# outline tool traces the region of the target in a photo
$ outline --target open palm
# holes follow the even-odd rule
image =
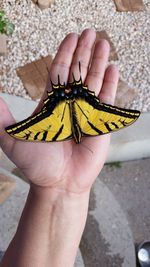
[[[12,161],[22,170],[25,175],[32,183],[42,187],[52,187],[78,193],[90,188],[93,182],[102,168],[105,161],[109,144],[110,134],[97,137],[87,137],[79,144],[77,144],[72,140],[61,142],[44,143],[40,142],[24,142],[11,137],[4,131],[5,127],[15,122],[4,101],[1,98],[0,103],[0,144],[3,150]],[[118,80],[118,71],[116,67],[111,65],[112,66],[107,67],[109,52],[109,43],[105,40],[101,40],[95,44],[96,35],[94,31],[89,29],[83,31],[80,37],[74,33],[68,34],[61,44],[51,66],[50,73],[51,79],[53,83],[57,83],[59,74],[61,83],[72,81],[72,72],[76,79],[80,78],[79,67],[79,60],[81,63],[82,79],[89,89],[94,91],[100,98],[102,102],[113,104],[116,92]],[[35,111],[40,111],[43,102],[42,100]],[[46,97],[46,91],[45,93],[42,99]]]

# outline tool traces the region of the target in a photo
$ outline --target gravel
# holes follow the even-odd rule
[[[0,71],[0,81],[3,87],[3,91],[9,93],[21,96],[26,98],[30,98],[23,86],[21,81],[16,74],[16,68],[44,56],[50,54],[54,56],[58,46],[67,33],[74,31],[80,34],[84,28],[89,27],[99,31],[106,30],[116,47],[119,59],[116,63],[119,67],[122,79],[126,81],[129,85],[137,90],[137,97],[129,107],[146,111],[150,111],[150,37],[150,4],[149,0],[144,0],[146,11],[140,12],[131,12],[121,13],[117,12],[113,0],[84,0],[80,1],[74,0],[55,0],[55,3],[49,9],[41,10],[30,0],[1,0],[0,7],[6,11],[7,15],[15,25],[15,30],[12,36],[8,38],[8,53],[5,57],[1,56],[0,61],[1,68]]]

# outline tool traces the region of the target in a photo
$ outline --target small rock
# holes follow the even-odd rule
[[[4,34],[0,34],[0,55],[6,55],[7,53],[7,48],[6,44],[7,40],[7,36]]]
[[[14,180],[8,176],[4,175],[5,174],[0,173],[0,204],[4,202],[10,195],[15,188],[16,184]]]
[[[38,5],[41,9],[45,9],[50,7],[53,2],[54,4],[54,0],[31,0]]]

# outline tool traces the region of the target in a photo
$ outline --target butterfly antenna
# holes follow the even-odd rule
[[[58,73],[58,85],[60,85],[60,77]]]
[[[50,76],[50,72],[48,66],[46,64],[47,71],[49,74]]]
[[[72,73],[73,81],[74,82],[76,82],[74,75],[74,73]]]
[[[81,68],[81,62],[79,60],[79,67],[80,79],[82,81]]]
[[[50,76],[50,72],[48,66],[46,64],[46,68],[49,75]],[[51,77],[50,80],[52,88],[53,88],[53,84],[54,85],[51,79]]]

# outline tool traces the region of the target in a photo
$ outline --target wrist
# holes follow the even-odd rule
[[[83,202],[83,204],[85,204],[87,203],[89,199],[90,189],[88,189],[85,191],[79,193],[73,192],[69,190],[65,189],[59,189],[61,188],[56,186],[54,187],[44,187],[31,183],[30,184],[30,194],[35,197],[39,200],[42,201],[51,202],[60,201],[63,199],[65,199],[69,201],[70,203],[75,202]]]
[[[32,184],[30,190],[29,196],[30,195],[32,200],[38,208],[38,209],[45,210],[46,217],[49,218],[48,226],[50,235],[49,236],[49,244],[51,244],[49,250],[49,259],[53,266],[57,266],[68,267],[73,266],[76,254],[81,238],[84,229],[87,216],[89,197],[89,192],[85,192],[81,194],[76,194],[71,192],[65,191],[60,190],[56,188],[40,188]]]

